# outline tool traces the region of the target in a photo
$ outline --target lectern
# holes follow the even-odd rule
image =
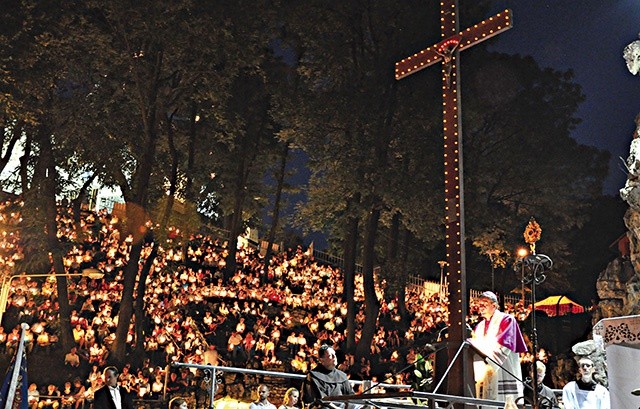
[[[601,319],[593,328],[593,338],[597,347],[604,348],[606,356],[611,408],[640,408],[640,396],[632,395],[632,391],[640,388],[640,378],[638,374],[638,368],[640,361],[640,315]]]

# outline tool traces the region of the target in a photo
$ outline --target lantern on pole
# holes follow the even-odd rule
[[[523,234],[525,241],[530,246],[531,254],[536,255],[536,242],[540,240],[542,230],[540,226],[536,221],[532,216]]]
[[[536,297],[536,287],[546,280],[546,272],[552,268],[553,264],[552,260],[547,256],[543,254],[536,254],[536,242],[540,240],[542,229],[532,216],[525,229],[523,236],[531,251],[531,255],[526,255],[526,249],[519,250],[519,259],[514,266],[515,271],[521,270],[522,274],[522,289],[524,298],[524,292],[525,284],[530,284],[531,290],[532,306],[535,310]],[[533,354],[534,359],[531,365],[532,373],[536,374],[537,368],[536,363],[538,359],[538,340],[536,322],[536,315],[534,310],[531,315]],[[535,409],[548,407],[540,403],[546,398],[538,396],[538,389],[537,378],[535,374],[532,378],[532,384],[533,396],[532,407]]]

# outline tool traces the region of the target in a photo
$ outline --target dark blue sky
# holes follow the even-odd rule
[[[576,115],[583,121],[571,135],[579,142],[608,150],[612,154],[609,176],[605,184],[605,193],[614,194],[624,185],[627,176],[621,169],[620,157],[627,157],[636,115],[640,112],[640,76],[633,76],[627,71],[622,54],[623,47],[638,38],[640,30],[640,0],[497,0],[495,6],[494,13],[509,7],[513,12],[514,27],[489,41],[489,49],[512,54],[531,55],[543,67],[550,67],[562,70],[571,69],[575,72],[575,82],[581,85],[586,98]]]

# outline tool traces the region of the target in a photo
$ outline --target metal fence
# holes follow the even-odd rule
[[[321,261],[330,265],[334,267],[344,268],[344,259],[341,257],[317,250],[314,247],[313,252],[313,257],[317,260]],[[356,264],[355,271],[356,273],[361,274],[363,270],[361,264]]]
[[[307,375],[301,374],[253,369],[231,367],[206,365],[186,363],[173,363],[172,366],[180,368],[198,369],[210,372],[210,379],[214,380],[217,379],[217,371],[229,373],[236,373],[263,376],[275,378],[290,379],[304,380]],[[362,385],[366,391],[373,386],[388,389],[407,389],[412,387],[410,385],[398,384],[390,384],[381,382],[373,384],[371,380],[358,381],[356,380],[349,380],[353,385]],[[209,392],[209,396],[215,396],[217,383],[211,381],[211,388]],[[209,399],[209,408],[214,409],[214,403],[212,399]]]
[[[504,303],[506,304],[517,305],[518,303],[522,303],[522,296],[514,295],[504,295]],[[476,299],[480,297],[483,291],[478,290],[470,289],[469,300]],[[531,300],[530,295],[525,294],[524,305],[531,305]]]
[[[428,280],[415,276],[410,276],[407,283],[407,289],[418,293],[425,297],[429,297],[435,294],[448,294],[448,283],[441,283],[434,281]],[[328,253],[313,249],[313,254],[314,258],[335,267],[344,268],[344,258],[335,256]],[[504,302],[508,304],[516,305],[522,301],[522,297],[517,295],[504,295]],[[478,290],[470,289],[469,299],[473,299],[477,298],[481,295],[482,291]],[[530,294],[525,293],[524,305],[530,305],[531,301]],[[362,273],[362,266],[356,263],[356,273]],[[378,266],[376,270],[380,268]]]

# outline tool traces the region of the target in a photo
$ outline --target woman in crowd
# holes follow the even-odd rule
[[[298,403],[300,394],[298,390],[294,388],[289,388],[285,393],[282,405],[277,409],[298,409]]]
[[[169,409],[188,409],[188,405],[185,399],[181,398],[175,398],[170,401],[169,405]]]

